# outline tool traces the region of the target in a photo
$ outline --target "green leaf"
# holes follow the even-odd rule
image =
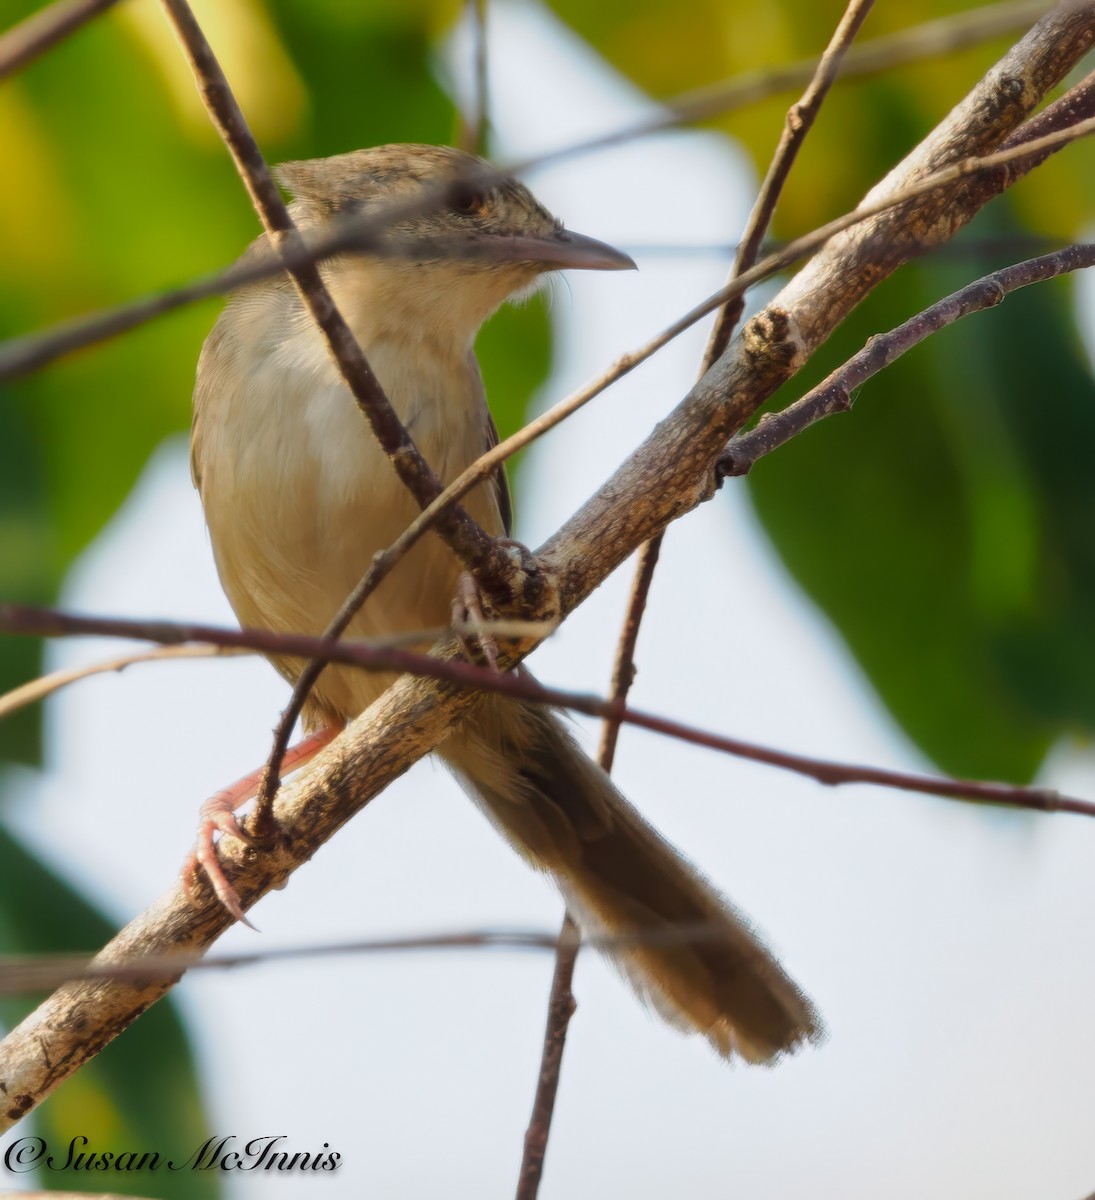
[[[851,416],[825,422],[757,465],[749,487],[762,522],[793,575],[833,622],[894,717],[927,755],[953,774],[1029,780],[1052,743],[1064,733],[1095,733],[1095,541],[1095,476],[1090,469],[1090,447],[1095,444],[1095,385],[1076,339],[1067,280],[1016,293],[998,309],[971,317],[924,343],[862,389]],[[895,325],[985,270],[984,266],[929,264],[903,270],[850,319],[791,390],[798,394],[875,334]],[[1016,230],[1004,202],[971,230],[971,237]]]
[[[92,1149],[159,1153],[184,1158],[208,1137],[189,1043],[172,1001],[160,1001],[47,1099],[33,1114],[35,1132],[55,1149],[66,1146],[73,1137],[86,1136]],[[108,920],[0,825],[0,954],[95,952],[114,934]],[[110,1187],[114,1192],[176,1200],[220,1195],[216,1180],[210,1172],[185,1173],[160,1170],[155,1173],[111,1174]],[[25,999],[0,999],[0,1018],[11,1028],[34,1007]],[[74,1177],[65,1173],[42,1172],[40,1178],[28,1177],[40,1188],[72,1191]]]

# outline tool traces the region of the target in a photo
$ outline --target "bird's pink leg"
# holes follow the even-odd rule
[[[235,810],[256,795],[265,771],[265,765],[213,795],[201,806],[195,847],[183,868],[183,887],[188,897],[193,901],[196,875],[199,869],[203,871],[211,887],[225,909],[237,920],[253,928],[242,909],[238,895],[225,875],[216,852],[215,832],[234,837],[250,846],[255,844],[238,823]],[[342,732],[343,725],[333,725],[314,732],[286,750],[282,763],[282,773],[288,773],[306,764]]]

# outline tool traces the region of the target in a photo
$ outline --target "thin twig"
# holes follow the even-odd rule
[[[524,1137],[521,1163],[515,1195],[516,1200],[534,1200],[538,1194],[561,1074],[562,1061],[569,1025],[577,1007],[572,985],[577,958],[582,942],[580,929],[568,910],[564,914],[559,934],[553,947],[555,956],[539,1071],[532,1109]]]
[[[755,264],[774,215],[779,198],[802,145],[814,123],[824,100],[835,81],[853,41],[874,4],[874,0],[851,0],[818,64],[815,72],[800,99],[788,110],[782,134],[748,219],[735,259],[730,278],[735,278]],[[719,311],[705,352],[703,370],[707,370],[725,349],[744,309],[744,295],[740,294]]]
[[[1027,28],[1053,6],[1048,0],[1015,0],[1009,3],[991,4],[932,21],[863,43],[847,55],[838,76],[841,81],[882,73],[912,63],[955,53],[1002,35]],[[701,122],[806,86],[816,73],[818,60],[813,58],[790,64],[747,72],[663,101],[660,115],[551,151],[519,165],[523,171],[656,134],[687,124]]]
[[[313,262],[287,268],[298,288],[304,304],[326,340],[331,355],[402,483],[421,506],[441,493],[442,486],[401,423]],[[274,249],[304,250],[304,244],[226,78],[186,0],[160,0],[184,48],[204,102],[215,125],[226,144]],[[512,557],[496,549],[492,540],[463,509],[452,509],[438,522],[436,529],[463,562],[486,582],[512,578]]]
[[[648,542],[641,548],[624,621],[619,638],[610,684],[610,696],[616,703],[625,704],[636,674],[635,653],[639,633],[660,551],[661,539],[657,538]],[[606,772],[610,772],[614,764],[620,724],[616,719],[607,719],[602,727],[597,759]]]
[[[47,674],[0,695],[0,720],[23,708],[43,700],[63,688],[99,674],[122,671],[131,666],[148,662],[242,656],[254,652],[242,647],[220,647],[198,643],[176,646],[163,646],[151,651],[135,653]],[[456,622],[446,627],[438,627],[400,633],[381,638],[361,639],[365,644],[377,647],[403,647],[432,644],[448,632],[467,637],[480,637],[486,634],[501,637],[541,639],[549,635],[555,627],[552,623],[537,621],[492,620]]]
[[[224,970],[304,959],[446,950],[493,950],[548,951],[557,949],[565,940],[574,940],[576,935],[517,929],[484,929],[350,940],[331,944],[309,944],[210,957],[192,953],[131,956],[128,960],[97,964],[85,954],[0,955],[0,997],[53,988],[63,983],[80,980],[136,981],[153,979],[170,980],[187,971]],[[640,930],[630,934],[592,935],[587,942],[596,949],[611,950],[638,945],[661,945],[710,940],[725,935],[725,929],[715,922],[692,922],[665,928]]]
[[[550,990],[540,1066],[531,1114],[526,1130],[515,1200],[535,1200],[539,1190],[561,1074],[562,1060],[570,1024],[577,1007],[572,986],[576,961],[582,942],[581,931],[568,910],[564,915],[559,935]],[[638,633],[661,543],[659,536],[640,548],[636,576],[618,646],[610,684],[610,702],[623,706],[635,676],[634,656]],[[621,720],[607,717],[603,723],[597,759],[606,773],[612,770]]]
[[[173,622],[132,620],[75,614],[52,609],[0,604],[0,631],[14,634],[59,637],[96,635],[157,642],[170,645],[198,642],[219,646],[248,648],[269,655],[320,659],[370,670],[392,671],[438,680],[466,689],[496,693],[517,700],[543,704],[629,724],[696,745],[792,771],[831,786],[853,783],[869,783],[920,793],[1002,803],[1045,811],[1067,811],[1095,817],[1094,802],[1062,796],[1054,790],[993,782],[952,779],[853,764],[836,763],[753,744],[627,707],[622,702],[548,687],[523,674],[494,671],[457,658],[440,658],[391,647],[381,647],[355,642],[331,642],[311,636]]]
[[[937,248],[932,255],[932,263],[1018,251],[1048,251],[1070,243],[1072,239],[1065,235],[1026,233],[1016,233],[962,238]],[[734,258],[742,242],[644,242],[622,241],[615,244],[617,248],[638,262],[650,257],[711,258]],[[762,243],[761,250],[766,254],[772,253],[783,244],[778,238],[768,238]]]
[[[471,153],[486,156],[490,128],[489,105],[489,75],[487,17],[487,0],[467,0],[467,19],[471,30],[473,66],[473,93],[470,110],[461,117],[461,147]]]
[[[250,652],[241,648],[228,648],[197,644],[199,645],[164,646],[157,649],[120,656],[82,666],[55,671],[32,680],[0,696],[0,721],[21,709],[41,701],[65,687],[98,674],[120,672],[133,665],[156,661],[187,659],[199,659],[239,655]]]
[[[859,352],[831,374],[814,389],[779,412],[764,414],[753,428],[732,438],[716,469],[723,478],[748,474],[755,462],[827,416],[852,410],[854,392],[873,376],[934,333],[968,315],[998,306],[1013,291],[1080,269],[1095,267],[1095,244],[1079,244],[990,273],[941,300],[885,334],[873,336]]]
[[[426,185],[417,197],[380,206],[376,211],[348,215],[308,236],[295,246],[255,248],[233,265],[176,288],[62,322],[45,331],[22,335],[0,343],[0,383],[26,375],[78,349],[122,335],[150,321],[201,300],[232,291],[292,269],[320,262],[347,250],[378,255],[403,256],[414,250],[408,240],[385,236],[393,225],[409,218],[433,212],[447,203],[455,187],[495,176],[493,170],[485,167],[465,169],[438,184]],[[472,246],[438,240],[431,242],[430,254],[468,255],[474,252]]]
[[[91,19],[114,6],[119,0],[60,0],[32,14],[0,36],[0,81],[21,70]]]

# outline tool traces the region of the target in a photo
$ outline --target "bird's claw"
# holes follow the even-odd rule
[[[487,620],[483,605],[482,593],[477,582],[469,572],[463,572],[459,578],[456,595],[452,603],[452,617],[454,625],[458,627],[469,623],[485,627]],[[492,670],[499,673],[498,656],[498,644],[496,638],[484,629],[480,629],[475,638],[482,656]],[[476,656],[472,640],[462,632],[458,632],[457,636],[465,656],[474,662]]]
[[[195,904],[198,873],[202,873],[220,903],[233,918],[252,929],[256,928],[243,911],[239,896],[225,874],[216,849],[215,833],[236,838],[252,848],[256,843],[240,826],[234,811],[240,799],[232,789],[218,793],[205,802],[201,808],[195,847],[184,865],[182,879],[184,891],[190,901]]]

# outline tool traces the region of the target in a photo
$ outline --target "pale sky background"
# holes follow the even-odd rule
[[[1077,1200],[1095,1187],[1092,1099],[1095,960],[1085,918],[1095,904],[1095,821],[994,811],[867,788],[838,790],[627,729],[617,759],[617,781],[639,808],[751,916],[825,1015],[830,1039],[772,1070],[727,1067],[703,1042],[680,1037],[646,1013],[593,953],[584,953],[542,1197],[965,1198]],[[469,953],[309,961],[193,977],[175,989],[198,1049],[212,1128],[219,1134],[286,1134],[292,1150],[338,1149],[344,1165],[334,1175],[231,1180],[230,1197],[480,1198],[512,1195],[537,1071],[551,962],[547,955]],[[261,660],[149,666],[83,683],[49,703],[47,773],[26,779],[13,814],[17,831],[125,922],[163,890],[185,857],[201,799],[262,761],[287,688]],[[869,695],[847,653],[791,584],[758,530],[741,486],[730,484],[720,497],[670,530],[640,644],[634,704],[737,735],[814,754],[902,767],[926,766]],[[557,927],[562,906],[551,888],[515,858],[440,767],[424,762],[396,783],[252,915],[262,934],[236,928],[216,948],[226,952],[481,926]],[[756,187],[750,165],[727,139],[681,132],[559,165],[529,179],[538,195],[573,228],[618,244],[734,241]],[[233,623],[219,588],[181,438],[162,446],[118,517],[72,573],[62,603],[74,609]],[[492,92],[500,158],[523,156],[633,120],[652,105],[537,6],[497,4],[492,11]],[[535,546],[577,508],[691,385],[705,339],[701,329],[678,341],[536,447],[519,481],[519,537]],[[553,289],[559,365],[540,401],[549,405],[722,283],[725,261],[649,256],[638,274],[572,275]],[[579,690],[604,691],[632,569],[624,567],[533,660],[541,679]],[[1095,763],[1087,752],[1061,750],[1043,780],[1081,795],[1095,796]],[[104,656],[118,645],[67,642],[52,647],[51,667]]]

